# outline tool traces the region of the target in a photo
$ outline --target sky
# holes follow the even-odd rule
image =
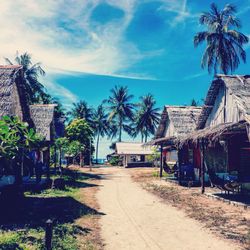
[[[236,5],[238,9],[238,16],[242,23],[242,32],[250,37],[250,27],[249,23],[250,9],[250,0],[221,0],[213,1],[183,0],[162,0],[156,1],[144,0],[27,0],[0,0],[0,7],[0,56],[0,63],[4,64],[4,57],[13,58],[18,50],[20,54],[28,51],[32,56],[33,62],[41,62],[47,74],[41,80],[51,94],[59,98],[68,110],[74,102],[85,100],[94,108],[110,95],[110,91],[115,85],[128,86],[130,93],[134,95],[134,102],[138,102],[138,98],[148,93],[152,93],[157,101],[157,106],[162,109],[164,105],[188,105],[193,98],[199,101],[204,97],[213,77],[200,67],[201,58],[204,46],[195,49],[193,45],[193,38],[196,32],[201,31],[206,27],[199,26],[198,19],[201,12],[209,10],[210,4],[214,2],[221,8],[228,3]],[[100,157],[104,157],[109,151],[110,140],[102,137],[100,151]],[[249,63],[240,65],[234,74],[250,74]],[[250,44],[245,46],[248,62],[250,59]],[[131,140],[128,136],[124,135],[123,140]]]

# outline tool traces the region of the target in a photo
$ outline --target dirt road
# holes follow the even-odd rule
[[[119,168],[104,169],[106,174],[106,178],[102,180],[100,190],[98,193],[98,198],[101,210],[105,214],[101,219],[102,236],[105,241],[106,249],[115,250],[131,249],[142,250],[146,249],[197,250],[213,249],[214,250],[233,250],[238,248],[216,237],[206,230],[197,222],[185,216],[184,213],[169,205],[163,204],[160,199],[144,190],[140,188],[138,184],[134,183],[131,179],[127,170]]]

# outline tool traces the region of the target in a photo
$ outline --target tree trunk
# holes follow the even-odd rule
[[[80,167],[83,167],[83,152],[81,150],[80,155]]]
[[[60,153],[59,160],[59,166],[60,178],[62,175],[62,150],[60,146],[59,151],[59,155]]]
[[[143,133],[141,133],[141,141],[143,144],[144,138]]]
[[[98,156],[99,144],[99,139],[100,135],[98,131],[97,137],[96,148],[96,165],[98,163],[97,160],[98,160]],[[90,146],[91,146],[91,145],[90,144]]]
[[[145,144],[147,141],[147,132],[145,135]]]
[[[117,141],[121,142],[121,138],[122,130],[122,125],[120,123],[119,128],[119,140]]]

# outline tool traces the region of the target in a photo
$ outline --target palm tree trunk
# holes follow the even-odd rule
[[[98,131],[97,137],[96,148],[96,165],[97,163],[98,157],[99,143],[99,139],[100,135]]]
[[[141,133],[141,141],[143,144],[144,138],[143,133]]]
[[[122,132],[122,121],[120,117],[119,126],[119,140],[117,141],[121,142]]]
[[[145,144],[147,141],[147,132],[145,135]]]

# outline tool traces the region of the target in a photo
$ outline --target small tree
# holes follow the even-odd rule
[[[23,171],[23,163],[24,157],[30,150],[34,148],[38,148],[41,142],[42,142],[42,138],[36,134],[32,128],[30,129],[26,123],[22,122],[16,117],[4,116],[0,122],[0,156],[11,160],[14,158],[19,168],[15,170],[17,170],[17,181],[21,182],[21,175]]]
[[[62,154],[66,151],[68,146],[69,146],[69,141],[66,137],[62,137],[57,139],[56,138],[55,145],[57,146],[55,147],[59,149],[59,163],[60,173],[62,173]]]
[[[70,142],[74,141],[78,141],[80,144],[82,149],[80,153],[80,166],[83,166],[83,160],[85,160],[85,163],[91,161],[90,156],[90,149],[92,153],[93,151],[93,144],[92,146],[93,140],[93,132],[88,123],[83,119],[74,119],[66,128],[67,139],[68,138]]]

